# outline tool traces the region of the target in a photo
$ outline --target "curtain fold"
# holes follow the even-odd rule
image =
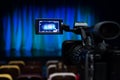
[[[57,50],[58,51],[62,49],[62,42],[66,40],[72,40],[70,39],[76,40],[81,39],[80,35],[77,35],[73,33],[69,32],[64,32],[63,35],[36,35],[35,32],[35,19],[38,18],[58,18],[63,19],[63,22],[68,25],[69,25],[72,30],[75,21],[86,22],[90,25],[89,26],[93,25],[95,23],[94,18],[94,13],[90,11],[90,9],[85,8],[85,9],[79,6],[77,8],[75,7],[66,6],[52,7],[43,6],[39,7],[35,6],[24,6],[24,7],[16,9],[11,13],[13,14],[9,14],[5,16],[4,15],[3,22],[3,28],[4,44],[5,42],[4,49],[6,51],[10,51],[12,50],[17,51],[21,51],[22,49],[23,53],[25,50],[25,53],[23,54],[19,53],[15,53],[15,56],[45,56],[51,56],[49,55],[56,56],[61,56],[61,53],[57,53]],[[34,54],[30,51],[34,51],[34,50],[38,52],[39,53]],[[56,52],[56,53],[46,53],[50,51],[52,52]],[[8,56],[9,56],[13,55],[9,53]]]

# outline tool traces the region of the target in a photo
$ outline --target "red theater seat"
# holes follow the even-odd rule
[[[34,66],[32,65],[39,66],[41,67],[42,66],[41,62],[37,61],[30,61],[26,62],[26,65],[31,65]]]
[[[39,75],[33,75],[27,74],[29,75],[25,74],[27,75],[22,75],[18,76],[17,80],[42,80],[42,77]]]
[[[24,66],[22,70],[22,74],[38,74],[42,75],[42,70],[40,66],[32,65],[26,65],[28,66]]]
[[[48,78],[48,80],[76,80],[76,75],[73,73],[61,72],[59,73],[55,73],[51,74]]]
[[[75,65],[71,65],[67,66],[67,68],[68,72],[72,72],[76,74],[78,73],[78,67]]]

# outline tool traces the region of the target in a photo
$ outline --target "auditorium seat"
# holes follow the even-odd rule
[[[75,74],[76,75],[76,79],[79,80],[80,80],[80,76],[78,67],[75,65],[71,65],[67,66],[68,73],[69,72],[71,72]]]
[[[75,65],[68,65],[67,68],[68,72],[72,72],[76,74],[78,73],[78,67]]]
[[[24,75],[19,75],[17,79],[18,80],[42,80],[42,77],[39,75],[33,75],[28,74]]]
[[[17,61],[9,61],[8,64],[13,65],[17,65],[21,68],[25,66],[25,62],[23,61],[19,61],[15,60]]]
[[[42,75],[42,68],[40,66],[34,65],[27,65],[23,67],[21,71],[22,74],[37,74]]]
[[[0,74],[0,80],[13,80],[12,76],[9,74]]]
[[[49,76],[51,74],[56,72],[57,71],[57,67],[56,64],[53,64],[52,66],[52,64],[48,66],[47,69],[47,76]]]
[[[17,65],[4,65],[0,66],[0,74],[10,74],[14,79],[18,76],[19,76],[21,72],[19,66]]]
[[[48,80],[76,80],[76,75],[73,73],[63,72],[59,72],[61,73],[56,73],[50,74],[50,77],[49,75]]]
[[[56,64],[60,61],[56,60],[48,60],[46,63],[46,65],[47,67],[52,64]]]
[[[38,66],[42,66],[42,63],[39,61],[28,61],[27,60],[26,65],[33,65],[31,66],[35,65]]]

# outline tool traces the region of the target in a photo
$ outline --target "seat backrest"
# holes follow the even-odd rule
[[[9,61],[8,64],[15,65],[17,65],[21,68],[25,66],[25,62],[23,61]]]
[[[48,60],[46,63],[46,65],[47,67],[52,64],[56,64],[60,61],[56,60]]]
[[[53,77],[52,80],[74,80],[76,79],[72,76],[55,76],[57,77]]]
[[[55,73],[51,74],[48,78],[48,80],[76,80],[76,75],[74,73],[62,72],[60,73]]]
[[[17,80],[42,80],[42,77],[39,75],[33,75],[27,74],[29,75],[25,74],[27,75],[22,75],[18,76]]]
[[[38,74],[42,75],[42,70],[40,66],[32,65],[27,65],[29,66],[24,66],[22,70],[21,69],[22,72],[20,73],[25,74]]]
[[[49,76],[51,74],[56,72],[57,68],[57,67],[54,63],[53,65],[49,65],[47,69],[47,76]]]
[[[71,65],[67,66],[67,68],[68,72],[72,72],[76,74],[79,72],[77,71],[79,71],[77,66],[75,65]]]
[[[35,65],[38,66],[42,66],[42,63],[39,61],[30,61],[26,62],[26,65],[31,65],[31,66]]]
[[[0,80],[13,80],[12,76],[9,74],[0,74]]]

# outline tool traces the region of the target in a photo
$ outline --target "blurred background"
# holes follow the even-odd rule
[[[61,51],[63,41],[68,40],[77,40],[81,39],[81,36],[70,32],[64,32],[63,35],[36,35],[35,32],[35,19],[40,18],[58,18],[63,19],[63,22],[68,25],[69,25],[71,29],[73,28],[74,24],[74,22],[87,22],[89,26],[89,27],[94,25],[98,22],[108,20],[117,21],[115,22],[120,22],[120,18],[119,3],[117,0],[112,1],[108,0],[102,0],[98,1],[94,0],[85,0],[87,1],[81,0],[77,1],[77,0],[51,0],[28,0],[30,1],[24,0],[1,0],[0,3],[0,53],[1,51],[0,56],[1,58],[6,57],[15,57],[19,58],[26,57],[61,57],[62,54]]]

